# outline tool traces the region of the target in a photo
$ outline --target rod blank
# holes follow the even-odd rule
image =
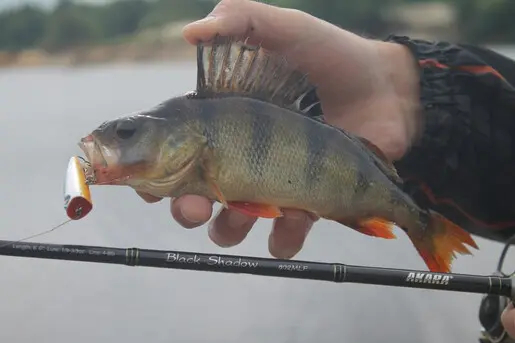
[[[236,273],[286,278],[327,281],[341,283],[352,283],[463,292],[500,295],[512,298],[512,279],[508,277],[471,275],[451,273],[434,273],[425,271],[357,266],[337,263],[326,263],[265,258],[258,258],[246,256],[210,254],[192,252],[155,250],[132,248],[120,248],[96,246],[70,245],[8,241],[0,241],[0,255],[19,257],[62,260],[121,265],[230,273]]]

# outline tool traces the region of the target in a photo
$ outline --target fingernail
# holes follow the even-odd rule
[[[279,258],[283,259],[288,260],[292,258],[299,252],[302,247],[295,249],[286,249],[282,251],[282,256]]]
[[[208,235],[213,242],[219,246],[223,248],[228,248],[233,246],[234,244],[227,240],[224,236],[220,234],[219,230],[216,229],[214,225],[214,220],[208,224]]]
[[[288,212],[288,221],[297,222],[303,223],[307,219],[307,215],[305,213],[298,211],[291,211],[293,212]]]
[[[299,226],[305,225],[309,219],[308,215],[298,211],[293,211],[295,212],[289,212],[287,216],[282,219],[284,222],[283,226],[284,225],[294,230],[297,230]]]
[[[290,259],[297,254],[300,248],[298,247],[293,247],[289,246],[277,248],[275,240],[272,235],[270,242],[271,247],[272,246],[275,251],[274,257],[282,259]]]
[[[204,24],[213,20],[217,18],[215,16],[210,14],[210,15],[207,16],[201,19],[194,22],[192,23],[195,24]]]
[[[190,223],[193,224],[197,224],[201,222],[201,220],[195,219],[190,218],[186,213],[181,207],[180,209],[180,213],[183,218],[184,219]]]
[[[239,212],[230,212],[228,216],[228,225],[232,228],[239,228],[243,226],[249,222],[250,220],[247,216]]]
[[[302,248],[302,244],[301,246],[294,246],[296,247],[289,246],[280,248],[280,249],[274,248],[277,249],[275,255],[276,258],[285,259],[290,259],[296,255]],[[273,248],[276,244],[274,238],[272,236],[270,243]]]

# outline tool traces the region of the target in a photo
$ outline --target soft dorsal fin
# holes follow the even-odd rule
[[[398,183],[402,185],[403,181],[398,174],[396,169],[394,165],[390,162],[381,149],[367,139],[362,137],[357,137],[358,140],[362,142],[365,147],[369,150],[382,162],[377,164],[388,176],[394,179]]]
[[[391,164],[390,162],[382,151],[381,149],[380,149],[374,144],[367,139],[363,137],[358,137],[359,140],[369,149],[376,154],[377,157],[381,159],[384,163]]]
[[[376,165],[390,178],[399,185],[402,185],[404,181],[402,179],[398,174],[397,170],[393,164],[386,156],[380,148],[367,139],[363,137],[352,134],[344,129],[327,123],[321,115],[314,114],[310,116],[313,120],[316,120],[337,130],[344,134],[351,142],[360,146],[366,150],[373,159]]]
[[[197,44],[197,81],[196,92],[188,97],[199,98],[213,98],[231,96],[242,96],[268,102],[283,108],[293,110],[308,117],[321,115],[313,114],[314,108],[319,102],[316,96],[316,87],[308,81],[307,74],[299,71],[282,56],[265,50],[259,45],[254,46],[247,44],[247,40],[242,41],[235,38],[216,35],[209,44],[201,43]]]

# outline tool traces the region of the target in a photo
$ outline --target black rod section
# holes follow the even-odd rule
[[[354,283],[463,292],[500,295],[512,298],[512,281],[510,277],[472,275],[452,273],[436,273],[423,271],[359,266],[336,263],[326,263],[253,257],[232,255],[209,254],[192,252],[155,250],[132,248],[127,249],[110,247],[19,242],[13,241],[0,241],[0,255],[44,259],[51,259],[86,262],[175,269],[229,273],[237,273],[276,277],[327,281],[341,283]]]

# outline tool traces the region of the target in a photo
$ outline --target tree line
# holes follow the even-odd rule
[[[30,48],[40,48],[51,52],[82,45],[104,43],[128,37],[141,30],[159,27],[172,21],[202,18],[212,10],[216,0],[122,0],[108,3],[104,5],[90,5],[82,3],[76,3],[71,0],[60,0],[55,8],[48,10],[29,5],[0,12],[0,50],[9,51],[18,51]],[[268,3],[300,9],[354,32],[370,36],[383,37],[388,33],[389,26],[381,14],[387,7],[404,3],[422,2],[425,0],[358,0],[352,1],[330,0],[319,1],[307,0],[269,0]],[[471,42],[515,42],[515,22],[510,18],[515,11],[515,0],[440,0],[455,5],[458,11],[458,25],[462,39]]]

